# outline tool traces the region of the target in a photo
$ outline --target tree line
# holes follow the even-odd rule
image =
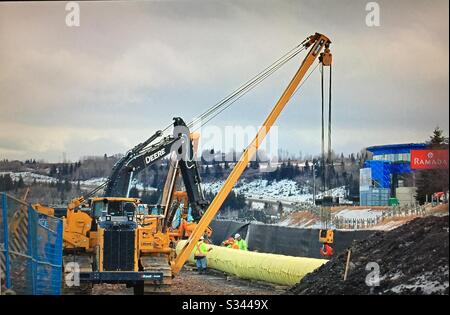
[[[24,180],[23,179],[20,175],[18,180],[13,180],[10,174],[3,174],[5,175],[0,175],[0,191],[8,192],[9,191],[17,191],[17,189],[24,188],[25,186]]]

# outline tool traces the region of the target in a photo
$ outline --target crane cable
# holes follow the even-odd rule
[[[322,122],[321,131],[321,142],[322,176],[323,193],[322,194],[322,203],[323,205],[323,201],[327,187],[327,181],[328,183],[328,189],[330,189],[330,173],[328,167],[328,163],[332,163],[331,158],[331,135],[332,131],[331,127],[332,117],[332,64],[329,65],[329,75],[328,108],[328,117],[327,148],[327,161],[325,161],[325,120],[324,116],[325,112],[324,77],[324,66],[321,62],[321,124]],[[323,221],[321,225],[325,227],[323,228],[328,228],[328,218],[325,218],[325,224]],[[325,212],[322,205],[321,207],[321,220],[323,219]]]
[[[281,57],[279,58],[269,66],[247,81],[238,88],[229,94],[224,98],[209,108],[199,116],[193,119],[187,126],[190,129],[198,123],[204,121],[206,118],[206,122],[200,125],[196,130],[210,121],[222,112],[264,80],[301,52],[307,48],[303,45],[307,42],[307,38],[305,40],[290,50]],[[161,134],[162,134],[169,130],[173,126],[172,122],[161,130]],[[207,117],[212,116],[212,119]]]
[[[221,100],[209,108],[200,115],[187,124],[187,128],[191,129],[195,126],[197,130],[209,122],[218,115],[228,108],[243,96],[279,69],[285,64],[301,52],[306,49],[305,44],[307,40],[306,38],[305,40],[290,50],[270,65],[240,86]],[[172,127],[173,123],[171,123],[161,130],[161,133],[164,133]],[[199,122],[204,122],[197,126],[196,126]]]
[[[274,73],[293,58],[306,49],[305,44],[307,40],[306,38],[305,40],[293,48],[285,54],[245,83],[214,105],[209,108],[198,117],[193,119],[187,126],[190,129],[196,127],[195,131],[196,131],[208,123],[224,111],[249,92],[263,81]],[[89,192],[87,196],[91,196],[103,188],[108,184],[109,180],[106,180],[105,182]],[[303,84],[304,84],[318,66],[318,64],[310,73],[294,92],[291,97],[292,98]],[[171,123],[161,130],[161,134],[165,133],[174,124]],[[195,125],[201,121],[201,125]]]
[[[231,100],[235,99],[231,104],[232,104],[261,82],[302,51],[306,49],[304,45],[307,40],[305,40],[296,46],[279,58],[269,66],[247,81],[235,90],[229,94],[224,98],[209,108],[205,111],[199,116],[195,118],[189,123],[187,125],[189,129],[205,119],[209,122],[212,118],[208,120],[208,116],[216,117],[219,114],[214,114],[218,111],[223,112],[222,107],[226,106],[225,110],[231,105],[227,105]],[[162,129],[162,133],[168,130],[173,124],[171,123]]]
[[[188,127],[191,128],[196,124],[201,121],[208,118],[210,116],[217,116],[217,111],[222,112],[221,108],[228,108],[227,104],[234,99],[238,99],[243,96],[242,93],[245,95],[248,91],[252,89],[261,82],[276,71],[282,66],[305,49],[304,45],[305,41],[296,46],[279,58],[276,61],[253,77],[216,104],[212,106],[188,124]]]
[[[194,118],[191,122],[186,125],[193,132],[197,131],[208,123],[224,111],[249,92],[267,78],[282,67],[285,64],[301,52],[306,49],[304,45],[306,41],[305,39],[303,42],[293,48],[269,66],[247,81],[238,88],[214,105],[209,108],[198,117]],[[169,125],[163,129],[163,132],[167,130],[172,125]],[[196,124],[200,123],[200,125]],[[195,127],[195,129],[191,128]]]
[[[329,106],[328,121],[328,159],[330,163],[332,163],[331,156],[332,151],[331,146],[331,136],[332,128],[331,130],[332,116],[332,101],[331,103],[332,97],[332,65],[330,65],[329,72],[329,101],[328,108]],[[328,179],[329,183],[330,186],[330,179]]]

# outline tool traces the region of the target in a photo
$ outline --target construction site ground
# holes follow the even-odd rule
[[[314,294],[326,295],[337,294],[449,294],[449,216],[445,216],[430,216],[422,218],[417,218],[393,230],[384,233],[378,232],[366,239],[355,243],[351,248],[349,263],[347,265],[348,252],[344,252],[333,258],[329,262],[303,278],[300,283],[292,288],[289,293],[301,295]],[[378,275],[379,281],[371,282],[366,280],[377,280],[371,276]],[[343,279],[348,265],[347,280]]]
[[[201,275],[196,272],[195,267],[188,265],[174,278],[172,286],[172,295],[277,295],[286,292],[287,287],[276,286],[271,284],[242,279],[236,278],[218,271],[209,269],[206,274]],[[100,285],[95,285],[93,291],[93,295],[133,295],[133,288],[128,288],[124,285],[104,284]]]

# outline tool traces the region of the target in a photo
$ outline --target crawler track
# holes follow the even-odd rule
[[[78,286],[68,286],[65,278],[66,272],[70,272],[70,267],[69,263],[77,263],[79,267],[79,272],[92,272],[92,261],[90,256],[84,255],[65,255],[63,258],[62,288],[61,293],[64,295],[92,295],[92,291],[93,285],[92,283],[87,283],[83,282]]]
[[[167,256],[144,256],[140,258],[140,264],[143,271],[157,272],[161,272],[163,275],[163,282],[153,280],[143,281],[139,286],[135,287],[135,294],[152,295],[171,295],[172,276],[172,272],[170,266],[168,262]]]

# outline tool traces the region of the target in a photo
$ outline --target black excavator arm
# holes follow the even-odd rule
[[[194,219],[198,219],[206,208],[208,203],[204,198],[201,188],[201,180],[197,162],[194,158],[193,146],[190,136],[190,131],[182,119],[178,117],[174,119],[174,131],[172,135],[165,137],[154,143],[162,135],[161,131],[156,132],[154,135],[144,142],[136,146],[115,164],[111,175],[108,179],[104,195],[110,197],[128,197],[133,177],[143,170],[149,167],[166,156],[170,156],[174,153],[177,155],[178,163],[184,184],[193,213]]]

